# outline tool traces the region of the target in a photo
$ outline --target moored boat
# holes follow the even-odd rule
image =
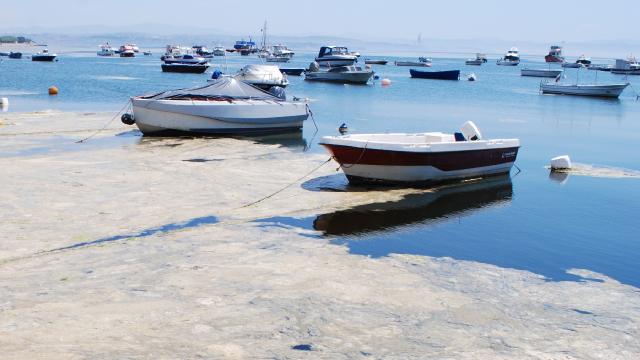
[[[283,55],[278,55],[271,53],[265,57],[266,62],[277,62],[284,63],[289,62],[291,58],[289,56]]]
[[[206,63],[185,63],[174,62],[170,63],[165,63],[161,64],[161,68],[163,72],[188,73],[195,73],[200,74],[205,72],[209,68],[209,64],[205,62]]]
[[[376,65],[385,65],[389,62],[387,60],[377,59],[365,59],[365,64]]]
[[[562,47],[557,45],[552,45],[550,48],[549,53],[543,58],[545,58],[545,62],[550,63],[562,63],[564,62],[564,58],[562,55]]]
[[[318,56],[314,59],[320,66],[324,67],[347,66],[353,65],[357,60],[357,56],[353,55],[348,51],[347,47],[337,46],[322,46],[319,51]]]
[[[304,74],[305,69],[303,68],[280,68],[280,71],[284,74],[296,76],[301,76],[303,72]]]
[[[557,69],[534,69],[524,68],[522,69],[521,70],[521,76],[538,77],[542,77],[555,78],[562,73],[563,73],[563,70]]]
[[[627,59],[616,59],[615,66],[611,70],[612,74],[635,75],[640,75],[640,63],[632,56]]]
[[[518,49],[515,47],[513,47],[508,50],[508,52],[504,55],[505,56],[497,61],[497,65],[506,66],[517,66],[520,62],[520,57]]]
[[[584,65],[580,63],[576,62],[573,63],[569,62],[565,62],[560,65],[564,68],[580,68],[584,67]]]
[[[374,73],[372,70],[362,68],[355,66],[343,66],[333,67],[327,70],[322,70],[314,64],[305,73],[305,80],[310,81],[317,81],[338,83],[347,84],[366,84],[373,77]]]
[[[8,58],[13,59],[21,59],[22,57],[22,53],[20,52],[11,52],[8,54]]]
[[[590,66],[592,62],[590,58],[586,57],[585,55],[581,55],[576,61],[576,63],[580,64],[585,67],[589,67]]]
[[[36,53],[31,56],[32,61],[49,62],[51,62],[55,60],[57,56],[55,53],[49,53],[48,49],[43,49],[42,52]]]
[[[99,50],[97,51],[97,55],[100,56],[112,56],[115,54],[115,50],[107,43],[99,46]]]
[[[508,173],[515,162],[520,145],[518,139],[484,139],[475,125],[470,121],[463,125],[460,133],[446,134],[438,132],[424,133],[413,133],[361,134],[323,137],[320,143],[328,150],[339,164],[350,182],[355,183],[427,184]]]
[[[410,74],[412,78],[430,79],[443,80],[459,80],[460,74],[460,70],[436,71],[424,71],[420,70],[410,69]]]
[[[187,133],[208,134],[257,134],[299,131],[308,117],[308,106],[306,102],[292,102],[284,100],[231,77],[222,77],[216,81],[200,87],[166,91],[155,94],[131,98],[133,111],[129,124],[135,123],[144,135],[167,135]]]
[[[572,95],[581,96],[612,98],[618,98],[627,86],[629,86],[629,83],[619,84],[563,84],[555,82],[540,83],[540,89],[543,94]]]
[[[420,57],[417,62],[415,61],[395,61],[395,65],[398,66],[403,66],[422,67],[431,67],[433,62],[429,59],[422,57]]]
[[[252,65],[247,65],[240,69],[234,77],[236,79],[265,90],[267,90],[274,86],[285,87],[289,84],[289,82],[285,74],[283,74],[277,66],[273,65],[251,64]]]
[[[128,44],[120,46],[119,51],[119,56],[122,57],[135,57],[135,52],[132,46]]]
[[[219,45],[213,48],[213,55],[216,56],[225,56],[225,48],[220,45]]]

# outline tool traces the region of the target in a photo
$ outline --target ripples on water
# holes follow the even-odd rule
[[[605,274],[625,283],[640,286],[640,240],[637,221],[640,210],[640,180],[633,178],[604,178],[551,174],[544,167],[552,156],[569,153],[575,162],[640,171],[640,157],[637,150],[640,137],[640,105],[630,87],[618,100],[539,95],[538,90],[540,79],[519,77],[521,67],[549,67],[541,62],[525,61],[518,67],[498,67],[492,61],[480,67],[464,66],[464,59],[434,59],[433,70],[461,69],[463,75],[473,72],[479,77],[477,82],[453,82],[410,79],[407,67],[373,66],[380,77],[392,79],[392,86],[355,86],[304,82],[302,77],[290,76],[289,96],[309,97],[320,132],[309,122],[300,136],[252,140],[285,145],[296,151],[323,152],[317,144],[320,135],[335,134],[338,126],[345,121],[352,132],[384,132],[455,131],[466,119],[476,122],[486,137],[519,137],[522,144],[517,163],[523,171],[513,178],[498,178],[409,195],[400,201],[368,205],[303,219],[277,218],[259,221],[264,226],[290,226],[313,229],[321,236],[348,247],[352,253],[374,256],[401,253],[446,256],[532,271],[553,280],[577,280],[564,271],[570,268],[584,268]],[[93,56],[60,57],[60,62],[48,64],[21,60],[0,62],[0,94],[10,97],[10,112],[48,109],[75,110],[118,110],[131,96],[172,88],[203,85],[208,75],[161,73],[158,56],[130,59],[104,59]],[[311,191],[367,191],[347,186],[343,175],[311,179],[301,186]],[[227,58],[229,73],[257,58],[233,55]],[[134,138],[119,138],[111,146],[144,146],[149,145]],[[298,54],[289,67],[306,67],[314,55]],[[623,76],[597,72],[597,81],[626,81]],[[60,88],[60,96],[48,97],[45,91],[50,84]],[[583,81],[595,80],[596,72],[583,70],[580,76]],[[565,69],[568,82],[576,77],[576,69]],[[640,77],[630,77],[632,84],[640,90]],[[40,153],[56,145],[47,143],[35,152]],[[21,155],[18,148],[13,155]]]

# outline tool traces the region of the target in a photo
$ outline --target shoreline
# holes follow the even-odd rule
[[[286,215],[299,218],[354,206],[398,199],[405,195],[430,190],[400,189],[365,191],[311,191],[298,184],[254,207],[240,207],[274,192],[325,161],[325,154],[305,153],[277,144],[227,138],[142,138],[117,121],[85,143],[74,143],[105,125],[112,113],[53,112],[0,114],[0,154],[20,148],[26,153],[0,158],[2,191],[0,234],[0,345],[8,359],[38,358],[296,358],[306,355],[316,358],[386,358],[529,359],[552,358],[585,359],[608,358],[632,359],[640,355],[640,293],[637,288],[586,270],[567,270],[585,280],[580,282],[548,281],[534,273],[470,261],[400,254],[376,258],[349,254],[346,247],[334,244],[316,232],[276,223],[268,227],[254,221]],[[339,182],[342,176],[331,162],[305,180],[326,177]]]

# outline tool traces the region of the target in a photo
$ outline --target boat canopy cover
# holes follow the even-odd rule
[[[173,90],[163,92],[141,97],[147,99],[164,100],[188,98],[217,99],[234,100],[248,99],[267,100],[272,100],[279,101],[279,98],[248,84],[230,77],[225,77],[218,78],[216,81],[210,82],[205,86]]]
[[[246,80],[263,80],[278,81],[282,81],[283,75],[278,66],[273,65],[251,64],[252,65],[247,65],[241,69],[239,71],[237,75],[244,78]]]

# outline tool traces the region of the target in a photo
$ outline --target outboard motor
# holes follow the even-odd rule
[[[320,68],[319,64],[315,61],[310,63],[308,71],[309,70],[311,72],[316,72],[320,70]]]
[[[286,101],[286,94],[284,88],[278,86],[274,86],[270,88],[268,92],[272,95],[284,101]]]
[[[212,74],[211,79],[215,80],[220,78],[221,77],[223,73],[220,70],[216,69]]]
[[[471,121],[467,121],[462,125],[461,130],[461,131],[463,135],[466,140],[471,141],[481,140],[482,136],[479,130],[475,124]]]

